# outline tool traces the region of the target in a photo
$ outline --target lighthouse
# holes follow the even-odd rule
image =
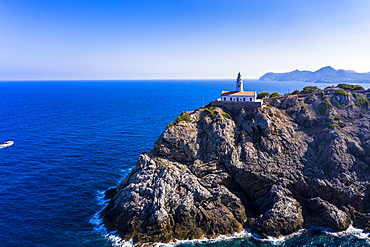
[[[239,110],[243,108],[255,108],[262,107],[263,100],[259,99],[257,99],[257,95],[256,91],[244,91],[243,85],[243,81],[241,77],[241,73],[239,72],[235,83],[236,89],[235,91],[222,91],[221,96],[219,99],[212,101],[212,106],[220,107],[224,107],[229,110]]]
[[[243,81],[241,77],[241,73],[239,72],[237,76],[236,85],[236,90],[234,91],[222,91],[221,97],[221,101],[241,102],[256,102],[257,94],[256,96],[256,91],[244,91],[243,86]]]
[[[240,72],[239,72],[237,77],[236,86],[236,91],[238,92],[242,92],[243,90],[243,83]]]

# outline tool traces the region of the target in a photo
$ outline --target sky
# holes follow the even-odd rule
[[[326,66],[331,66],[336,69],[354,70],[358,72],[370,72],[370,1],[366,0],[211,0],[0,0],[0,80],[135,79],[219,79],[234,78],[240,70],[244,79],[255,79],[267,72],[288,72],[296,69],[314,71]]]

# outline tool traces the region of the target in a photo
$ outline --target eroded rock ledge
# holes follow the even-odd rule
[[[234,111],[218,108],[201,108],[191,112],[186,112],[181,119],[168,127],[156,142],[153,150],[140,156],[136,166],[117,188],[106,193],[110,200],[109,204],[101,214],[108,231],[116,231],[124,239],[134,239],[134,243],[167,242],[177,239],[194,239],[232,234],[247,228],[263,236],[275,236],[291,234],[309,225],[328,227],[338,231],[347,229],[351,224],[370,232],[370,207],[369,188],[370,166],[370,119],[368,101],[368,91],[340,93],[335,88],[303,96],[291,96],[269,99],[264,108]]]

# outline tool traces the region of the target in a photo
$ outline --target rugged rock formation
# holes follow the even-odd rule
[[[291,234],[309,225],[328,227],[338,231],[345,230],[351,224],[370,232],[370,207],[369,192],[370,164],[370,120],[368,100],[369,91],[361,91],[344,93],[335,88],[307,95],[282,97],[269,99],[261,109],[244,109],[232,112],[221,108],[201,108],[191,112],[183,113],[180,118],[168,127],[156,142],[153,150],[140,156],[136,166],[119,187],[106,193],[110,200],[109,204],[102,213],[105,226],[112,231],[116,231],[124,240],[133,238],[136,243],[161,241],[166,242],[176,239],[190,239],[232,234],[248,228],[262,236],[270,235],[275,236]]]

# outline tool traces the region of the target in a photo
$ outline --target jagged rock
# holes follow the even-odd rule
[[[300,205],[297,200],[293,199],[291,192],[281,186],[273,185],[269,193],[268,198],[264,198],[268,203],[259,208],[264,209],[264,213],[258,217],[256,224],[254,226],[261,235],[271,235],[273,236],[286,235],[299,230],[302,228],[304,222],[302,214],[302,210]],[[266,209],[265,209],[267,205],[272,205]]]
[[[102,213],[104,223],[108,230],[115,231],[124,239],[134,239],[134,243],[168,242],[174,239],[190,239],[232,234],[248,228],[262,236],[277,236],[291,234],[309,225],[329,227],[335,230],[344,230],[351,224],[369,231],[370,207],[369,193],[370,185],[370,132],[368,127],[370,123],[367,105],[356,105],[356,99],[349,91],[347,96],[337,96],[334,89],[320,93],[283,97],[269,100],[263,108],[234,111],[218,108],[203,108],[187,113],[189,117],[168,127],[155,143],[153,150],[140,156],[135,168],[116,189],[110,190],[106,197],[111,200]],[[324,101],[331,104],[332,108],[320,109]],[[356,97],[366,97],[367,91],[357,92]]]
[[[342,231],[347,229],[351,225],[351,220],[347,214],[343,211],[339,209],[334,205],[324,200],[319,197],[309,199],[307,204],[310,211],[312,211],[312,217],[311,221],[316,223],[318,225],[331,228],[337,231]]]
[[[146,154],[142,154],[139,159],[136,168],[118,187],[116,196],[111,200],[116,203],[110,205],[103,211],[104,221],[108,229],[117,229],[117,233],[125,239],[133,239],[138,242],[155,241],[170,241],[176,238],[183,239],[203,238],[205,236],[215,237],[226,232],[240,232],[243,228],[243,224],[246,220],[245,209],[239,198],[232,193],[225,187],[217,186],[213,188],[207,183],[207,177],[204,182],[194,176],[187,166],[179,163],[156,157],[151,157]],[[215,178],[217,185],[223,181],[219,178]]]

